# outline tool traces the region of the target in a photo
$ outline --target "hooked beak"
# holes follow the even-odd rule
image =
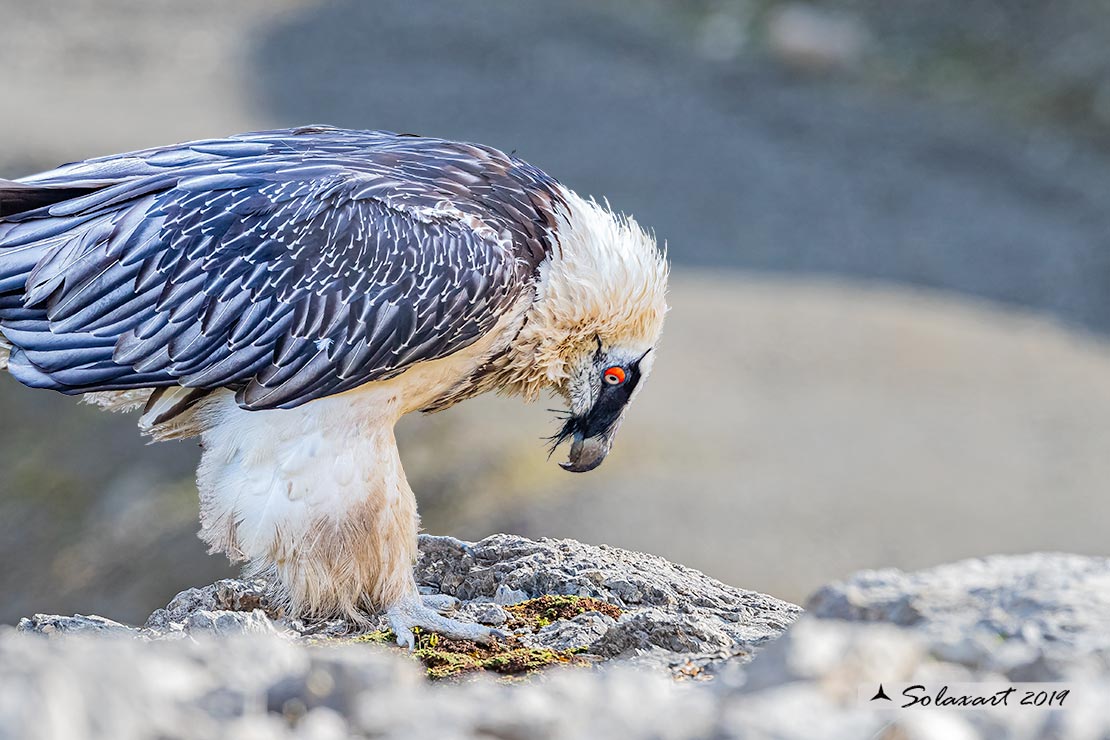
[[[604,460],[612,445],[612,435],[585,437],[580,433],[576,433],[573,438],[568,461],[560,463],[560,467],[567,471],[579,473],[591,471],[599,466]]]
[[[625,408],[624,403],[614,404],[607,400],[602,400],[583,416],[567,415],[559,432],[549,439],[553,442],[551,449],[552,453],[564,441],[568,440],[572,442],[568,460],[559,464],[563,469],[572,472],[586,472],[597,468],[604,460],[611,448],[623,417]]]
[[[650,348],[636,360],[623,364],[609,364],[609,360],[601,354],[602,344],[598,337],[598,354],[594,360],[594,369],[601,375],[600,368],[607,367],[604,373],[604,380],[594,392],[595,397],[588,409],[579,408],[562,413],[563,426],[551,439],[551,453],[564,441],[573,440],[567,462],[559,463],[563,469],[572,472],[586,472],[597,468],[604,460],[610,450],[625,413],[643,374],[640,367]],[[568,401],[572,396],[587,397],[589,393],[581,390],[578,394],[568,393]]]

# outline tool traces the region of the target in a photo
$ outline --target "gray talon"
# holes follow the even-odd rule
[[[398,644],[411,650],[416,646],[411,631],[415,627],[434,632],[447,638],[469,640],[485,644],[495,639],[502,639],[507,636],[503,631],[470,622],[444,617],[434,609],[427,606],[419,595],[413,594],[389,608],[386,612],[387,618],[397,637]]]
[[[422,595],[421,598],[423,605],[441,614],[447,614],[456,611],[461,603],[458,598],[445,594],[431,594],[427,595]]]
[[[400,647],[405,648],[411,651],[415,648],[415,639],[410,629],[397,630],[395,627],[396,642]]]

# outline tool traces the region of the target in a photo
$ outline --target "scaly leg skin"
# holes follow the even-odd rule
[[[437,610],[426,605],[422,597],[415,593],[404,597],[385,611],[387,618],[396,635],[398,644],[411,650],[415,648],[415,641],[411,630],[416,626],[451,639],[469,640],[487,645],[494,640],[508,638],[508,633],[482,625],[444,617]]]
[[[424,606],[437,612],[442,615],[447,615],[457,610],[460,604],[459,599],[446,594],[424,594],[420,597]]]

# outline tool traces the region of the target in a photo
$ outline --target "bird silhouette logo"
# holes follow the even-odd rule
[[[880,700],[892,701],[892,699],[886,694],[882,684],[880,684],[878,690],[874,696],[869,700],[872,701]]]

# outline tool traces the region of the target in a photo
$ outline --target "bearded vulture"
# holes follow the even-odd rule
[[[344,618],[365,624],[369,613],[383,609],[402,644],[412,645],[412,626],[484,642],[496,635],[490,628],[446,617],[418,592],[413,573],[419,527],[415,498],[404,477],[393,429],[402,414],[435,411],[493,389],[532,400],[548,389],[565,398],[569,408],[554,442],[571,441],[567,471],[595,469],[607,454],[629,403],[648,376],[666,310],[667,262],[652,237],[632,220],[581,197],[523,160],[486,146],[392,133],[311,126],[195,142],[82,161],[16,181],[0,180],[0,366],[25,385],[78,395],[111,410],[143,409],[139,427],[156,439],[199,437],[203,453],[198,472],[202,540],[268,581],[290,615]]]

